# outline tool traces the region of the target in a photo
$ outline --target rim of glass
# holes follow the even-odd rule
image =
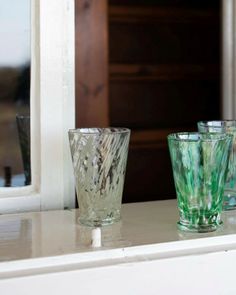
[[[18,114],[17,112],[16,117],[16,118],[25,119],[30,119],[30,114],[24,114],[26,115],[22,114]]]
[[[220,128],[225,127],[229,127],[231,126],[236,127],[236,120],[234,119],[230,119],[232,120],[209,120],[199,121],[197,124],[201,126],[208,127]]]
[[[96,134],[94,135],[101,134],[109,134],[130,133],[130,129],[129,128],[121,127],[107,127],[103,128],[97,127],[90,127],[88,128],[83,128],[69,129],[68,133],[73,133],[90,134]]]
[[[170,134],[167,136],[168,140],[179,141],[191,142],[208,141],[216,141],[223,140],[226,138],[232,138],[232,136],[231,134],[221,133],[207,132],[209,133],[193,132],[176,132],[178,133],[174,133]],[[178,137],[181,136],[182,136],[184,137],[183,138]],[[184,136],[186,136],[185,139]],[[192,136],[192,138],[189,137]],[[207,139],[206,137],[207,135]],[[194,137],[195,136],[197,137]]]

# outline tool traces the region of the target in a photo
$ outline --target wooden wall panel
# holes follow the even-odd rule
[[[76,127],[106,126],[109,125],[108,110],[108,53],[107,6],[107,0],[91,1],[93,0],[81,0],[75,1],[76,11],[76,33],[75,37],[76,41]]]
[[[86,126],[105,126],[109,125],[130,127],[132,131],[123,202],[156,200],[166,198],[175,198],[175,193],[170,160],[166,137],[171,132],[196,129],[197,120],[220,119],[220,0],[93,0],[80,0],[75,2],[76,6],[76,83],[77,127]]]
[[[220,106],[219,102],[220,98],[219,85],[218,81],[214,80],[196,81],[182,80],[178,81],[117,81],[110,83],[110,121],[113,126],[127,126],[131,128],[170,128],[176,126],[195,126],[198,120],[217,119],[220,115]]]
[[[123,23],[111,23],[109,28],[111,37],[109,42],[110,50],[110,63],[118,63],[159,64],[189,64],[187,63],[194,64],[203,63],[212,64],[219,61],[220,51],[220,36],[216,26],[196,23],[189,24],[177,23],[149,23],[137,24],[131,23],[127,24]],[[207,44],[217,44],[213,49],[212,46],[207,46]]]
[[[176,197],[174,186],[169,154],[167,147],[165,144],[159,146],[155,145],[135,147],[130,147],[127,169],[124,193],[123,196],[123,202],[135,202],[151,200],[174,198]]]
[[[219,6],[220,4],[218,0],[109,0],[109,5],[125,5],[129,6],[140,5],[146,6],[148,5],[161,7],[159,6],[176,7],[189,7],[199,9],[204,9],[208,8],[215,9],[219,11]]]
[[[131,127],[132,131],[125,186],[123,202],[132,202],[172,198],[176,197],[173,179],[171,165],[167,143],[167,135],[173,132],[197,130],[197,120],[220,119],[220,0],[109,0],[109,82],[110,88],[109,105],[110,121],[111,125]]]

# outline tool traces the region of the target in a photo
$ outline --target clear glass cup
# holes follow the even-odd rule
[[[101,226],[114,223],[121,219],[121,206],[127,159],[130,135],[130,130],[126,128],[84,128],[80,129],[69,130],[69,139],[74,170],[76,190],[79,207],[79,223],[89,226]]]
[[[227,134],[215,134],[210,133],[202,134],[201,133],[181,133],[169,134],[168,139],[169,148],[171,159],[174,179],[177,196],[180,219],[178,223],[179,229],[187,231],[200,232],[208,232],[216,230],[222,222],[221,219],[221,214],[223,202],[223,194],[229,157],[232,144],[232,136]]]
[[[233,138],[233,143],[231,151],[229,163],[228,168],[227,177],[224,190],[224,194],[223,209],[225,210],[229,210],[236,209],[236,120],[220,120],[218,121],[201,121],[197,123],[198,127],[198,131],[202,133],[212,132],[217,133],[223,133],[232,134]]]

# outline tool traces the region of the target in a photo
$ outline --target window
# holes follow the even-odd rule
[[[74,0],[31,0],[31,107],[31,158],[32,184],[24,187],[8,188],[0,188],[0,213],[41,210],[58,209],[69,208],[74,207],[75,198],[72,167],[70,157],[67,130],[74,127],[74,8]]]
[[[31,5],[30,0],[21,0],[23,1],[14,0],[8,1],[0,0],[0,39],[5,41],[1,43],[0,52],[0,140],[1,144],[0,153],[0,187],[17,187],[31,184],[30,177],[30,126],[29,122],[30,108],[30,65],[31,61],[30,54],[30,30],[31,26],[30,21],[30,11]]]

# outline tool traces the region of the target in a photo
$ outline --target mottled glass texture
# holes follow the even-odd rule
[[[224,194],[223,209],[225,210],[229,210],[236,209],[236,121],[234,120],[226,120],[222,121],[202,121],[198,122],[198,128],[199,132],[206,133],[206,132],[223,133],[232,134],[233,138],[233,143],[230,156],[227,174],[227,177],[224,190]]]
[[[224,134],[212,134],[208,133],[204,134],[194,133],[176,133],[168,136],[168,141],[172,165],[175,184],[177,196],[180,219],[178,223],[179,228],[183,230],[201,232],[206,232],[216,230],[221,223],[220,214],[222,210],[223,200],[223,194],[227,168],[232,142],[232,136]]]
[[[121,217],[121,206],[127,159],[130,135],[130,130],[125,128],[84,128],[69,131],[69,138],[75,177],[77,195],[80,214],[79,219],[80,223],[90,226],[100,226],[113,223],[119,221]]]

